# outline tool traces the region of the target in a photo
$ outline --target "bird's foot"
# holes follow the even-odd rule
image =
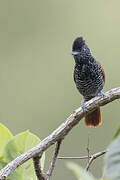
[[[110,97],[105,93],[101,91],[98,95],[99,97],[100,95],[103,99],[105,97],[108,98]]]
[[[98,92],[98,96],[105,97],[107,95],[105,93],[101,91],[99,94]]]

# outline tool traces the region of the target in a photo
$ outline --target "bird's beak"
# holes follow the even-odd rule
[[[76,55],[80,54],[80,52],[74,51],[72,51],[72,55]]]

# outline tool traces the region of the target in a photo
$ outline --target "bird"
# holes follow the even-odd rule
[[[85,102],[86,102],[95,97],[99,95],[104,97],[104,93],[102,91],[103,88],[105,83],[105,73],[103,68],[101,64],[92,56],[91,52],[82,36],[80,36],[75,39],[72,45],[72,54],[74,58],[75,62],[74,71],[74,80],[77,88],[79,92],[83,97],[83,100],[81,104],[83,111],[85,111]],[[100,107],[99,107],[94,110],[94,111],[87,115],[85,115],[85,124],[88,126],[96,127],[100,125],[102,122],[101,118],[101,114]]]

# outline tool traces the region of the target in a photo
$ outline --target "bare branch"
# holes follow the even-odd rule
[[[34,168],[36,173],[37,178],[39,179],[37,180],[45,180],[45,176],[42,171],[41,169],[40,162],[41,155],[37,155],[39,156],[33,157]]]
[[[73,157],[58,157],[58,159],[63,160],[79,160],[88,159],[88,154],[87,156]],[[107,151],[107,150],[100,152],[99,152],[89,156],[89,158],[93,158],[92,157],[100,154],[104,152],[108,152]]]
[[[43,173],[40,165],[40,161],[42,154],[35,157],[33,157],[33,161],[36,174],[36,175],[38,179],[39,180],[49,180],[50,178],[50,176],[52,176],[53,171],[55,167],[56,162],[58,154],[60,149],[60,144],[61,146],[62,139],[57,142],[56,143],[55,151],[53,155],[53,156],[49,169],[46,174]]]
[[[90,155],[89,142],[89,134],[88,136],[88,142],[87,146],[86,150],[87,148],[88,158],[88,164],[90,159]]]
[[[81,157],[77,156],[79,157],[58,157],[58,159],[63,160],[77,160],[88,159],[88,156],[79,156]],[[92,157],[90,156],[89,156],[90,158]]]
[[[51,177],[50,176],[52,175],[55,165],[57,158],[60,148],[61,142],[63,140],[59,140],[56,144],[55,151],[50,165],[49,169],[47,173],[47,176]]]
[[[81,107],[77,109],[67,118],[68,119],[64,122],[54,131],[47,137],[43,140],[36,146],[31,149],[27,152],[18,157],[14,160],[9,163],[1,170],[0,171],[0,180],[2,180],[9,176],[15,169],[31,158],[32,158],[43,152],[56,142],[61,139],[65,137],[74,126],[78,124],[80,120],[84,117],[84,113]],[[102,106],[115,100],[120,98],[120,87],[112,89],[110,91],[106,92],[106,96],[102,97],[98,96],[85,103],[86,111],[85,113],[88,114],[96,109],[97,107]]]
[[[107,151],[105,150],[106,151],[99,152],[95,154],[92,155],[87,165],[86,170],[87,172],[89,170],[91,163],[92,165],[93,160],[94,160],[99,157],[105,154]]]

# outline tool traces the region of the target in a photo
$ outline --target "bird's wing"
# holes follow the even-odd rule
[[[74,70],[73,77],[75,84],[76,82],[75,76],[75,72]]]
[[[105,83],[105,74],[102,64],[99,63],[102,71],[103,79]]]

